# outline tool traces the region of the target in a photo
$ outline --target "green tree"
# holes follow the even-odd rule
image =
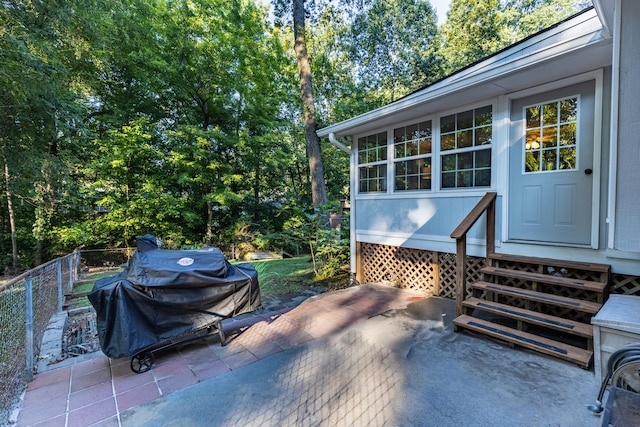
[[[42,260],[44,246],[50,246],[50,226],[61,219],[56,210],[60,204],[60,195],[69,184],[67,164],[68,156],[76,150],[67,138],[70,134],[78,132],[85,109],[81,96],[84,89],[83,71],[95,67],[88,64],[85,39],[78,33],[74,16],[77,10],[83,10],[83,3],[75,4],[63,1],[36,2],[15,0],[4,2],[0,5],[0,96],[2,102],[0,133],[1,156],[4,161],[4,189],[12,243],[12,266],[16,266],[19,253],[25,253],[25,263]],[[19,251],[17,235],[22,235],[27,247]]]
[[[368,111],[380,105],[382,101],[378,97],[380,91],[374,90],[359,75],[361,68],[353,54],[352,26],[354,19],[362,12],[361,7],[342,2],[337,5],[316,3],[317,10],[311,16],[307,40],[310,55],[313,59],[312,63],[317,117],[320,123],[334,123]],[[330,186],[333,166],[342,162],[334,163],[335,156],[324,150],[332,159],[324,162],[326,169],[325,173],[326,183]],[[328,187],[328,193],[333,194]]]
[[[331,200],[348,195],[348,158],[329,144],[315,146],[315,127],[359,114],[434,81],[445,71],[451,72],[578,11],[586,2],[565,0],[455,1],[443,31],[444,50],[435,52],[434,14],[427,1],[409,0],[277,1],[291,26],[271,25],[264,9],[247,0],[54,0],[46,1],[10,0],[0,3],[0,159],[2,174],[0,197],[0,265],[26,265],[79,246],[125,246],[141,233],[154,232],[176,246],[232,242],[236,233],[260,236],[262,246],[300,215],[300,206],[318,205],[319,184]],[[440,53],[447,60],[441,68]]]
[[[506,2],[503,9],[501,38],[506,46],[512,44],[567,18],[572,15],[586,8],[591,6],[591,1],[579,0],[511,0]]]
[[[448,11],[446,20],[441,29],[444,43],[440,51],[444,59],[444,71],[449,74],[499,50],[504,44],[501,39],[501,13],[500,0],[453,0]]]
[[[309,168],[313,206],[317,207],[327,202],[327,198],[320,140],[316,133],[318,126],[314,96],[311,61],[308,50],[307,41],[308,36],[306,18],[308,12],[305,8],[305,0],[278,0],[274,2],[276,15],[282,20],[290,12],[293,31],[294,51],[298,68],[298,78],[301,101],[301,110]]]
[[[365,10],[358,14],[351,28],[351,51],[353,59],[353,65],[357,71],[357,78],[369,95],[373,95],[385,104],[440,78],[441,73],[437,50],[437,26],[435,13],[429,2],[424,0],[375,0]]]
[[[122,45],[126,54],[109,56],[104,82],[92,98],[95,111],[90,120],[95,156],[85,169],[84,192],[106,211],[96,220],[88,216],[82,226],[59,232],[71,236],[87,236],[83,230],[100,227],[91,234],[100,238],[94,243],[124,245],[142,231],[172,236],[172,241],[188,244],[217,243],[241,220],[257,223],[273,216],[269,209],[290,185],[287,154],[296,149],[281,136],[291,130],[287,97],[292,93],[292,69],[279,34],[268,27],[263,10],[246,1],[199,0],[188,2],[159,2],[154,7],[124,8],[112,19],[116,28],[110,34],[116,45]],[[131,37],[122,28],[139,29]],[[139,217],[138,223],[132,223],[133,212]],[[181,218],[174,217],[176,208],[181,212]]]
[[[537,32],[549,27],[591,5],[589,1],[579,0],[512,0],[505,2],[498,0],[452,0],[446,21],[441,30],[443,39],[441,51],[444,61],[445,72],[449,74],[473,63]]]

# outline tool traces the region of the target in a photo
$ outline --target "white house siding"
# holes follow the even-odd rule
[[[617,170],[617,196],[615,202],[615,218],[614,249],[620,251],[640,253],[640,94],[640,2],[636,0],[625,0],[617,4],[621,6],[619,16],[621,20],[619,49],[622,54],[619,61],[618,87]]]
[[[482,195],[465,196],[459,194],[455,196],[446,197],[382,198],[369,198],[355,200],[357,216],[355,220],[356,240],[361,242],[382,244],[409,248],[451,253],[455,252],[455,240],[450,238],[450,234],[481,199]],[[485,214],[467,235],[470,255],[484,256],[485,230]],[[496,205],[496,230],[500,230],[502,221],[501,214],[502,197],[498,197]]]

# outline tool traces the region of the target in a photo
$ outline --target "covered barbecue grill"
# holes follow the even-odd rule
[[[218,248],[210,248],[191,250],[166,250],[160,249],[154,236],[146,235],[138,238],[137,249],[125,270],[118,275],[104,278],[97,281],[88,297],[97,314],[97,330],[102,351],[110,358],[132,357],[131,368],[136,372],[143,372],[149,369],[153,363],[153,351],[201,338],[213,331],[217,331],[224,346],[224,334],[220,323],[222,319],[256,310],[261,303],[257,272],[250,264],[230,264]]]

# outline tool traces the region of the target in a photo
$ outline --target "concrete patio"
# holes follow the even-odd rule
[[[425,298],[413,292],[380,285],[365,285],[308,298],[299,306],[225,323],[229,344],[222,348],[216,336],[157,354],[155,366],[141,375],[130,372],[129,359],[111,360],[99,352],[70,365],[41,372],[29,386],[16,422],[20,426],[201,426],[321,426],[325,425],[456,426],[543,426],[584,427],[600,425],[600,420],[585,408],[595,400],[598,388],[594,373],[571,364],[466,333],[453,333],[454,301],[435,297]]]

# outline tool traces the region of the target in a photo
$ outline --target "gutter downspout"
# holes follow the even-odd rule
[[[349,185],[350,191],[350,268],[350,286],[357,284],[356,273],[357,269],[356,262],[356,236],[355,227],[353,221],[355,217],[355,211],[356,207],[354,195],[355,181],[355,173],[356,161],[355,152],[336,139],[335,135],[332,131],[328,136],[329,141],[336,147],[348,154],[350,158],[350,181]]]
[[[328,134],[329,141],[335,146],[346,153],[350,155],[352,154],[352,151],[345,145],[336,139],[335,134],[332,132]]]
[[[614,25],[611,88],[611,101],[609,147],[609,170],[607,216],[606,221],[608,226],[607,231],[607,250],[615,250],[616,242],[616,219],[618,170],[617,166],[618,160],[619,103],[620,97],[620,75],[621,71],[620,64],[621,36],[622,36],[621,25],[621,1],[616,1],[614,13]]]

